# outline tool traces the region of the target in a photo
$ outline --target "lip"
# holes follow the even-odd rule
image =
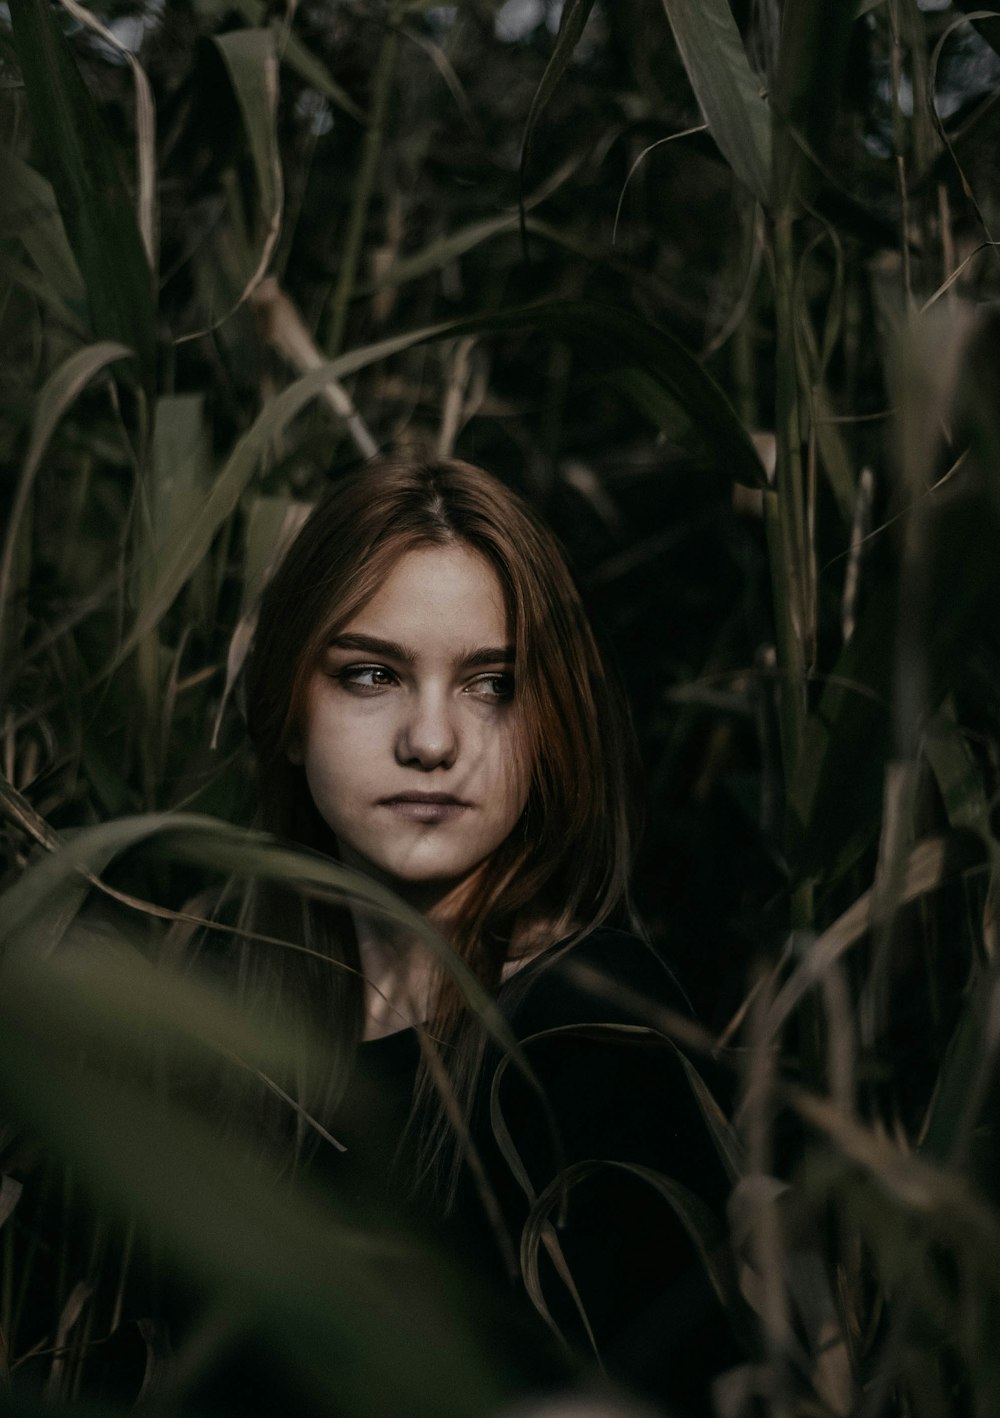
[[[472,808],[473,804],[448,793],[408,791],[380,799],[378,805],[389,809],[396,815],[415,822],[428,823],[444,822],[455,818]]]

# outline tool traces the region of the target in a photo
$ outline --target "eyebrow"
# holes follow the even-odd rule
[[[417,658],[413,651],[401,643],[359,633],[346,633],[335,637],[329,642],[328,649],[356,650],[394,660],[411,666]],[[480,647],[458,655],[456,662],[463,668],[474,668],[496,664],[512,664],[515,658],[514,647],[508,645],[499,647]]]

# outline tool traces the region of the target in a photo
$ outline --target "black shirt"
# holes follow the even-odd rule
[[[552,1259],[536,1217],[522,1256],[532,1289],[577,1355],[598,1354],[609,1375],[679,1411],[706,1411],[709,1379],[737,1356],[690,1227],[695,1224],[704,1242],[720,1244],[727,1179],[676,1047],[649,1031],[658,1009],[688,1015],[684,995],[652,949],[632,934],[601,928],[567,948],[553,947],[529,962],[502,986],[496,1000],[545,1096],[492,1040],[487,1051],[471,1119],[471,1134],[509,1242],[507,1256],[520,1252],[532,1205],[548,1188],[551,1196],[549,1244],[557,1242],[561,1258]],[[334,1128],[348,1153],[326,1155],[319,1167],[344,1200],[372,1219],[384,1214],[386,1204],[421,1222],[420,1198],[407,1200],[411,1151],[405,1131],[421,1054],[416,1030],[405,1029],[361,1045],[356,1069]],[[447,1216],[423,1215],[426,1230],[456,1258],[482,1299],[497,1350],[518,1351],[526,1378],[556,1380],[560,1361],[520,1273],[512,1274],[469,1169]],[[506,1333],[495,1325],[500,1309],[512,1322]],[[564,1261],[580,1304],[559,1272]]]

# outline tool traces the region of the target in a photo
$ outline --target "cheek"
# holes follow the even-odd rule
[[[332,712],[328,706],[322,706],[311,713],[298,745],[298,761],[304,766],[306,779],[312,796],[320,810],[336,808],[339,803],[348,803],[362,792],[378,757],[370,725],[357,721],[356,717]]]

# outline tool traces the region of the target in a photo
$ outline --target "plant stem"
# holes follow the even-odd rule
[[[375,179],[385,133],[386,120],[397,59],[402,0],[392,0],[374,76],[369,122],[363,145],[361,160],[356,179],[335,289],[331,301],[329,334],[326,343],[328,358],[334,358],[341,350],[348,309],[355,285]]]
[[[779,711],[785,781],[790,786],[798,764],[806,717],[806,681],[804,648],[807,636],[808,566],[799,402],[800,390],[794,331],[794,249],[792,212],[786,210],[778,214],[773,227],[773,243],[777,333],[775,433],[776,443],[775,488],[765,495],[765,512],[775,612],[779,676]]]

